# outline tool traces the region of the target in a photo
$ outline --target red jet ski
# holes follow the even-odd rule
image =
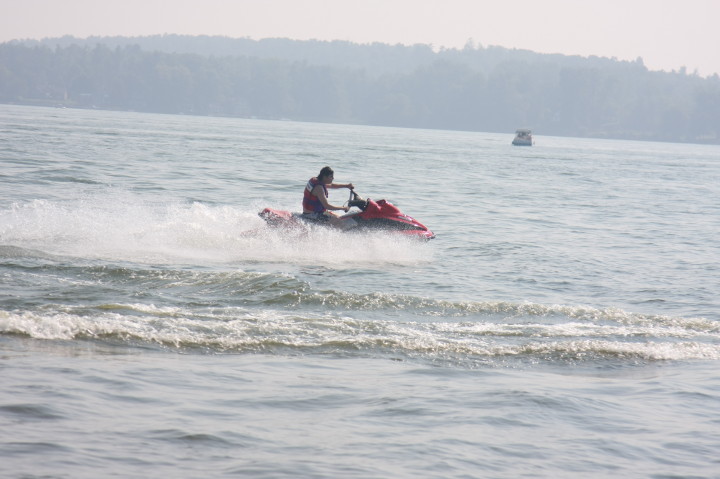
[[[369,199],[364,199],[351,190],[347,206],[356,207],[360,211],[352,211],[340,217],[337,226],[344,231],[378,231],[396,233],[404,236],[427,240],[432,239],[436,236],[423,224],[411,217],[404,214],[393,204],[383,199],[376,201]],[[330,221],[311,219],[300,213],[293,213],[288,211],[265,208],[259,214],[270,227],[301,228],[311,225],[321,225],[330,227]]]

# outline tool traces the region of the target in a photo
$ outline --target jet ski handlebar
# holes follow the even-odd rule
[[[355,191],[351,189],[349,199],[347,203],[350,208],[354,206],[359,208],[364,211],[367,207],[368,201],[359,196]]]

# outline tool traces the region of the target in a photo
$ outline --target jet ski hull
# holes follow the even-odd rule
[[[426,240],[432,239],[436,236],[424,225],[412,217],[404,214],[395,206],[385,200],[374,201],[369,199],[365,200],[351,200],[351,206],[357,206],[362,210],[348,213],[338,218],[337,222],[333,225],[328,221],[310,219],[306,215],[270,208],[266,208],[259,212],[259,216],[264,219],[269,226],[295,229],[296,228],[305,228],[311,224],[338,228],[346,232],[369,231],[376,231],[389,233]]]

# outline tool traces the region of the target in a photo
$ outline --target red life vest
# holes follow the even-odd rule
[[[327,210],[321,203],[319,198],[314,194],[312,192],[317,185],[322,185],[326,199],[328,196],[328,191],[326,186],[315,177],[313,177],[308,182],[304,190],[303,205],[303,210],[321,213]]]

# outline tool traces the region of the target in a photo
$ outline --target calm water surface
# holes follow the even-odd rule
[[[720,147],[541,137],[532,148],[511,147],[509,135],[0,106],[0,431],[0,476],[16,478],[175,477],[441,478],[480,477],[720,477],[720,272]],[[381,235],[350,235],[322,229],[293,235],[267,229],[256,213],[266,206],[298,210],[305,181],[330,164],[338,182],[352,182],[363,196],[385,198],[430,227],[438,238],[425,244]],[[345,202],[347,190],[331,190],[331,203]]]

